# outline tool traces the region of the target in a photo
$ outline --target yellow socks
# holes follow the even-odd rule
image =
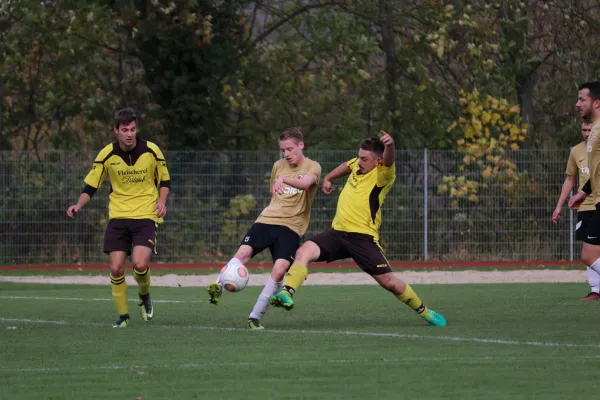
[[[114,278],[111,273],[110,277],[111,281],[112,295],[114,304],[119,315],[128,315],[127,294],[127,285],[124,275],[120,277]]]
[[[414,310],[420,315],[423,316],[428,310],[428,309],[417,295],[409,284],[406,284],[406,288],[404,292],[400,295],[396,296],[399,300],[406,304]]]
[[[145,268],[147,269],[143,272],[139,272],[133,268],[133,274],[134,278],[138,284],[138,288],[139,294],[143,296],[149,293],[150,285],[150,276],[151,276],[149,268]]]
[[[308,270],[306,266],[301,264],[293,264],[285,275],[282,289],[286,291],[293,296],[298,287],[306,280],[308,274]]]

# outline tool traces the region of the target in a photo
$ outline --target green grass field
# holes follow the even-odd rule
[[[581,399],[594,397],[598,394],[596,366],[600,365],[600,345],[597,338],[600,303],[579,301],[586,292],[586,284],[435,285],[413,286],[424,301],[447,317],[449,325],[444,328],[431,327],[392,296],[376,286],[331,287],[307,286],[298,291],[295,310],[270,309],[262,322],[268,329],[260,332],[245,330],[246,318],[261,288],[251,287],[240,293],[228,294],[217,307],[207,303],[204,288],[154,288],[155,320],[148,324],[141,321],[134,301],[130,302],[133,323],[126,329],[115,330],[110,326],[116,318],[108,286],[25,285],[0,283],[0,399],[294,399]],[[132,286],[129,297],[134,299],[136,288]]]

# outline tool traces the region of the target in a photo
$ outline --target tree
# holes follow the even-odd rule
[[[2,61],[0,68],[0,90],[4,93],[0,117],[4,147],[9,147],[37,152],[49,148],[98,148],[107,141],[111,132],[110,125],[114,110],[121,105],[125,93],[137,92],[122,87],[130,83],[135,87],[135,79],[117,75],[117,63],[119,52],[115,45],[120,37],[111,29],[112,15],[107,8],[92,2],[14,0],[9,9],[3,9],[1,18],[4,22],[1,34]]]

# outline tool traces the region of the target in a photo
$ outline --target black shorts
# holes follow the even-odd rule
[[[576,240],[582,241],[586,239],[588,228],[594,212],[593,209],[589,211],[581,211],[577,212],[576,236]]]
[[[132,248],[136,246],[142,246],[149,247],[156,255],[157,223],[150,219],[110,219],[106,229],[104,239],[104,252],[109,253],[115,251],[124,251],[131,255]]]
[[[388,261],[378,243],[369,235],[358,233],[338,231],[331,229],[308,239],[319,246],[321,252],[319,258],[315,261],[325,261],[330,262],[346,258],[352,258],[362,270],[370,275],[381,275],[392,271]]]
[[[300,236],[295,232],[286,226],[258,223],[254,223],[249,229],[241,243],[243,245],[247,245],[251,246],[253,251],[252,256],[253,257],[269,247],[274,263],[277,259],[284,259],[293,264],[295,254],[300,245]]]
[[[586,235],[584,242],[593,245],[600,245],[600,214],[599,207],[600,209],[600,204],[596,204],[596,211],[591,212],[593,213],[588,223]]]

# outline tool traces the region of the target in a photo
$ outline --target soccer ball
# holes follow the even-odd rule
[[[242,264],[229,264],[224,266],[221,272],[222,274],[221,281],[222,285],[227,291],[232,292],[239,292],[243,290],[247,285],[249,280],[249,274],[247,268]]]

